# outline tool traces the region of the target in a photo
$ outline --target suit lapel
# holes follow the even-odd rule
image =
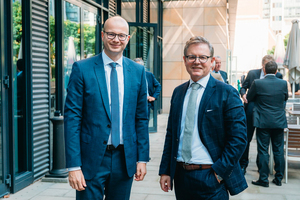
[[[108,117],[110,120],[111,122],[111,118],[109,105],[109,101],[107,87],[105,74],[104,65],[102,57],[102,53],[100,53],[97,60],[95,62],[94,69],[97,79],[100,92],[100,94],[102,97],[105,109],[106,112]]]
[[[180,136],[181,125],[182,113],[184,101],[185,96],[189,85],[190,81],[187,82],[183,84],[185,85],[182,86],[180,91],[179,92],[178,99],[175,99],[174,102],[178,102],[180,104],[175,105],[175,107],[179,106],[179,109],[174,109],[178,111],[177,112],[175,115],[176,118],[174,119],[180,120],[177,123],[178,127],[177,128],[177,138],[181,137]]]
[[[131,86],[130,75],[131,67],[126,59],[123,56],[123,67],[124,83],[124,100],[123,105],[129,105],[130,97],[131,92],[130,91]],[[123,106],[123,122],[125,121],[125,117],[128,109],[128,106]]]
[[[205,109],[212,95],[215,91],[216,90],[216,86],[215,79],[214,79],[210,76],[209,80],[206,87],[202,97],[201,100],[199,108],[198,117],[198,125],[199,131],[201,126],[202,122],[202,119],[205,112]]]

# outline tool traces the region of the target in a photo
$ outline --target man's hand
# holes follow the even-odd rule
[[[246,97],[246,95],[245,93],[242,97],[242,98],[244,102],[244,103],[248,103],[248,101]]]
[[[87,187],[84,177],[84,176],[81,170],[77,170],[73,171],[69,171],[69,183],[72,188],[78,191],[86,190],[85,189],[85,187]]]
[[[137,168],[136,172],[137,171],[135,175],[135,181],[142,181],[144,178],[147,172],[146,167],[146,163],[137,163]]]
[[[166,175],[161,175],[160,182],[161,189],[165,192],[169,192],[167,191],[171,190],[171,180],[170,176]]]
[[[150,96],[147,97],[148,101],[148,102],[152,102],[156,100],[154,97]]]

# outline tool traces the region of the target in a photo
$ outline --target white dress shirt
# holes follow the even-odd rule
[[[197,99],[196,103],[195,116],[194,129],[192,139],[192,157],[190,161],[187,162],[190,164],[213,164],[211,157],[206,148],[203,144],[200,138],[198,126],[198,113],[201,100],[207,84],[210,77],[210,74],[207,75],[196,82],[202,86],[197,90]],[[185,162],[184,161],[182,157],[182,146],[186,115],[189,98],[191,91],[191,84],[195,82],[191,80],[190,79],[189,87],[186,93],[184,100],[182,115],[180,135],[178,152],[177,157],[177,161],[181,162]]]
[[[263,79],[265,76],[263,69],[261,69],[260,79]]]

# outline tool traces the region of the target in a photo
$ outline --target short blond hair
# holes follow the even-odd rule
[[[213,47],[207,39],[201,36],[193,36],[195,37],[191,37],[186,43],[184,49],[184,56],[187,56],[187,51],[190,45],[195,44],[199,44],[203,43],[208,45],[210,51],[210,55],[212,58],[214,53],[214,49]]]
[[[267,62],[271,61],[275,61],[274,57],[271,55],[265,55],[262,59],[262,65],[264,65],[265,61],[269,61]]]

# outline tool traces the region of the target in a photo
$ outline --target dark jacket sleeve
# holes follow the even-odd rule
[[[245,80],[242,84],[242,86],[240,90],[240,94],[242,97],[245,93],[246,95],[247,89],[249,89],[251,85],[250,84],[252,73],[253,72],[249,71],[247,76]]]
[[[161,85],[160,84],[156,79],[152,73],[153,84],[154,88],[155,89],[153,94],[152,97],[155,97],[153,98],[157,99],[160,93],[161,89]]]
[[[256,81],[254,80],[247,94],[247,99],[250,103],[250,101],[254,101],[256,94],[257,91],[255,90],[257,90],[256,85]]]

